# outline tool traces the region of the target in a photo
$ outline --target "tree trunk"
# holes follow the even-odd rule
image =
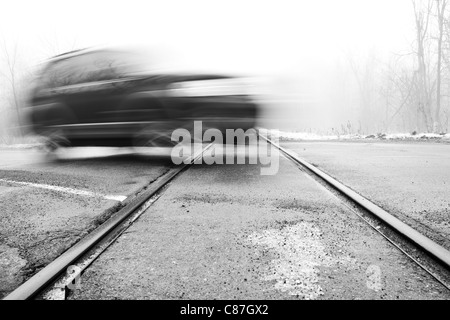
[[[442,60],[442,46],[444,31],[444,17],[447,1],[448,0],[437,0],[438,3],[437,8],[438,30],[439,30],[438,39],[437,64],[437,77],[436,100],[436,106],[434,118],[433,131],[438,134],[441,129],[440,119],[441,99],[441,86],[442,66],[441,68]]]

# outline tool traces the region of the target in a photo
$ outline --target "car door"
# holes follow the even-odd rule
[[[53,83],[52,93],[55,99],[62,102],[70,110],[71,116],[70,123],[80,125],[98,124],[110,122],[116,120],[110,111],[116,109],[125,88],[122,84],[124,80],[118,70],[118,66],[112,55],[107,52],[89,52],[58,61],[49,72],[54,74],[49,76],[54,78]]]

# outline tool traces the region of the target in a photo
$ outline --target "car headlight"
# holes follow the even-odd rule
[[[215,79],[213,80],[205,80],[187,81],[174,83],[169,86],[168,90],[168,94],[172,96],[183,97],[198,97],[215,96],[238,95],[246,95],[247,93],[246,86],[242,83],[234,79]]]

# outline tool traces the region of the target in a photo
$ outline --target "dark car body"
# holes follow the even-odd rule
[[[146,145],[145,141],[161,136],[170,137],[170,132],[178,128],[191,128],[194,121],[202,121],[203,129],[216,128],[222,131],[229,129],[248,129],[254,127],[258,110],[257,106],[243,90],[238,78],[223,75],[205,74],[187,74],[183,73],[148,71],[140,65],[131,52],[109,49],[83,50],[61,55],[49,60],[41,71],[31,95],[28,116],[30,127],[35,133],[48,138],[48,140],[58,145],[75,146],[119,146]]]

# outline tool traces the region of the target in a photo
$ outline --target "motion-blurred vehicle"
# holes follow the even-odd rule
[[[191,128],[194,121],[202,121],[203,129],[216,128],[222,131],[229,129],[241,129],[246,130],[255,126],[258,108],[247,93],[239,78],[222,75],[206,74],[191,74],[168,72],[162,73],[148,67],[136,52],[113,49],[85,49],[59,55],[47,61],[42,69],[32,91],[28,116],[30,128],[37,134],[47,138],[48,146],[54,149],[60,146],[149,146],[170,142],[170,136],[173,130],[179,128]]]

